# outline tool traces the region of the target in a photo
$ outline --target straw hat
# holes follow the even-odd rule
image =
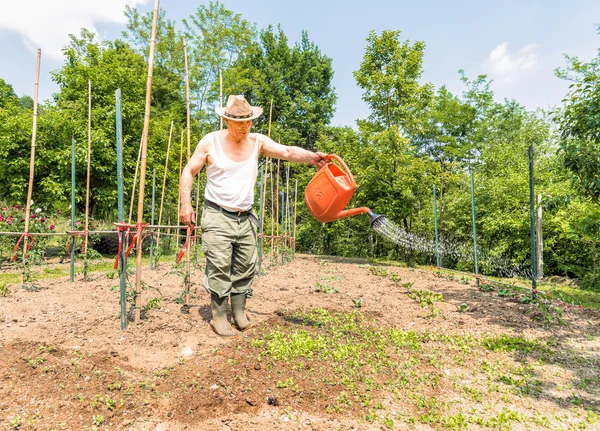
[[[215,108],[215,112],[220,116],[225,119],[239,122],[251,120],[258,118],[263,112],[263,108],[250,105],[242,95],[232,95],[228,97],[226,106],[223,108],[219,107]]]

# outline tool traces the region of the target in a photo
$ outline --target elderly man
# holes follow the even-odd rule
[[[255,276],[257,255],[256,244],[257,234],[253,222],[257,218],[252,212],[254,192],[258,169],[258,159],[260,155],[300,163],[309,163],[319,167],[327,162],[327,154],[320,152],[312,152],[299,147],[280,145],[262,134],[250,133],[252,121],[262,114],[263,109],[249,104],[242,95],[229,96],[225,109],[216,107],[216,113],[223,118],[227,129],[206,134],[200,141],[193,155],[183,170],[180,185],[181,208],[179,221],[190,226],[195,218],[191,203],[191,193],[194,177],[206,164],[207,181],[205,192],[205,202],[200,225],[202,232],[202,249],[206,256],[204,286],[211,296],[212,319],[210,325],[213,331],[224,338],[237,335],[228,320],[226,310],[229,297],[235,326],[242,332],[254,325],[246,314],[246,299],[252,295],[252,283]]]

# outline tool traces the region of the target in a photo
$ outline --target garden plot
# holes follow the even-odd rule
[[[368,264],[364,262],[299,255],[293,262],[272,269],[256,283],[254,298],[249,301],[249,313],[260,324],[235,339],[223,340],[209,330],[209,297],[198,285],[189,312],[181,313],[182,278],[165,262],[157,271],[144,271],[143,320],[120,331],[117,281],[100,272],[92,273],[92,281],[71,283],[65,278],[39,280],[36,293],[10,285],[8,295],[0,298],[0,429],[41,430],[249,430],[494,429],[598,429],[600,396],[599,311],[575,308],[561,308],[564,325],[547,323],[549,310],[539,310],[502,290],[477,291],[473,279],[452,277],[431,271]],[[191,276],[197,284],[202,280],[200,268]]]

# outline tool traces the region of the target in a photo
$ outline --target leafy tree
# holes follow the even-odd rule
[[[560,148],[564,155],[564,163],[566,168],[571,171],[581,187],[596,203],[600,203],[600,114],[599,110],[600,102],[600,49],[597,56],[589,62],[582,62],[576,57],[566,57],[568,64],[567,70],[557,70],[557,76],[574,81],[564,101],[564,106],[554,114],[560,130]],[[600,25],[597,30],[600,34]]]
[[[322,54],[316,45],[309,40],[307,33],[303,31],[301,41],[290,48],[287,38],[279,26],[276,31],[270,26],[260,32],[260,42],[255,43],[236,63],[234,68],[224,74],[228,83],[225,87],[230,93],[243,93],[251,103],[265,107],[267,114],[255,121],[257,129],[267,130],[270,104],[273,99],[272,122],[275,126],[273,136],[285,143],[314,149],[318,135],[330,121],[333,115],[335,103],[337,97],[331,84],[333,73],[331,59]]]
[[[188,52],[190,80],[190,92],[193,96],[194,109],[200,118],[209,118],[214,122],[217,118],[212,108],[219,103],[219,71],[224,71],[231,67],[241,54],[250,47],[256,35],[256,29],[254,24],[242,18],[240,14],[235,13],[225,8],[220,2],[211,0],[206,4],[200,5],[194,14],[187,19],[182,20],[185,29],[184,34],[189,47]]]

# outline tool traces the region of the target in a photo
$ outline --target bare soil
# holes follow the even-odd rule
[[[166,262],[157,270],[144,270],[142,304],[157,296],[161,307],[142,312],[142,320],[120,330],[118,282],[102,273],[92,273],[92,280],[71,282],[66,278],[40,280],[35,293],[11,284],[8,296],[0,298],[0,430],[242,430],[501,429],[600,429],[599,311],[562,306],[564,325],[543,324],[544,314],[515,298],[477,290],[472,279],[465,284],[426,270],[369,265],[365,262],[296,254],[296,260],[270,269],[258,279],[247,310],[258,326],[232,339],[221,339],[209,329],[209,296],[201,289],[202,269],[197,267],[191,275],[196,287],[192,307],[181,312],[182,277]],[[344,371],[334,362],[307,357],[302,363],[265,357],[265,342],[273,331],[290,335],[302,330],[319,337],[321,328],[292,317],[296,311],[308,312],[317,308],[361,317],[363,324],[385,335],[394,329],[417,334],[428,334],[412,349],[397,349],[385,357],[380,371],[374,361],[366,362],[353,383],[343,382]],[[477,343],[465,345],[459,340],[510,340],[497,349]],[[444,301],[428,304],[422,296],[411,295],[409,291],[440,293]]]

